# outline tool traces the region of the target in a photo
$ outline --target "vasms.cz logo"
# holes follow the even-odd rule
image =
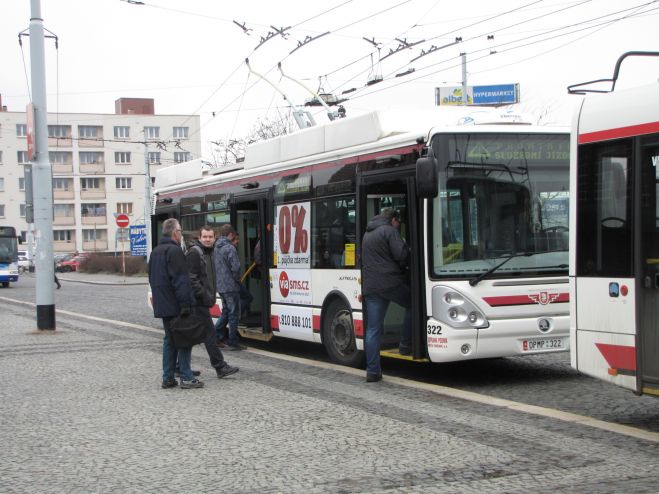
[[[282,271],[279,277],[279,287],[281,295],[285,298],[288,296],[289,292],[289,279],[285,271]]]

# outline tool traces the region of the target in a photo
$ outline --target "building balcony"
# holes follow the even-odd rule
[[[104,146],[103,137],[99,137],[97,138],[88,138],[90,139],[82,138],[78,138],[78,148],[99,148]]]
[[[63,164],[59,163],[57,164],[52,164],[52,173],[55,174],[72,174],[73,172],[73,165],[71,164]]]
[[[69,241],[54,241],[53,248],[54,252],[73,252],[76,250],[75,245],[75,238],[71,238],[73,239]]]
[[[54,216],[53,221],[53,225],[56,226],[64,226],[75,225],[75,217],[73,216]]]
[[[87,173],[91,174],[100,173],[105,173],[105,167],[104,163],[82,163],[79,165],[80,173]]]
[[[48,137],[48,148],[72,148],[72,138],[68,137]]]
[[[67,200],[74,199],[74,191],[70,190],[54,189],[53,192],[53,199],[56,200]]]
[[[106,225],[107,223],[107,219],[106,215],[96,216],[87,216],[83,215],[81,219],[81,223],[84,225]]]
[[[80,194],[80,199],[104,199],[106,196],[106,191],[103,189],[81,189]]]
[[[107,240],[103,239],[101,240],[97,240],[83,241],[82,247],[83,251],[87,252],[102,251],[106,251],[108,248],[108,244]]]

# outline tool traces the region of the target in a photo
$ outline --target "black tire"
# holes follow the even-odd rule
[[[63,266],[62,268],[62,272],[67,273],[72,271],[72,267],[70,266]]]
[[[3,289],[4,288],[9,288],[9,282],[2,282]]]
[[[327,307],[322,330],[322,341],[331,360],[342,365],[354,367],[363,366],[364,360],[364,352],[357,350],[354,332],[354,328],[351,311],[341,300],[335,300]]]

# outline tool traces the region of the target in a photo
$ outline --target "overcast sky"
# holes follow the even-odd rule
[[[297,105],[310,96],[296,84],[282,79],[276,64],[281,61],[285,73],[314,88],[338,94],[355,87],[344,104],[349,116],[376,108],[416,108],[434,106],[434,87],[461,84],[460,53],[466,52],[469,85],[520,83],[522,102],[516,107],[548,124],[569,124],[571,109],[578,97],[565,94],[569,84],[611,76],[618,56],[628,50],[659,50],[659,1],[642,0],[459,0],[336,0],[316,2],[298,0],[221,2],[216,0],[145,0],[143,6],[122,0],[40,0],[45,27],[59,38],[59,50],[55,50],[53,39],[46,40],[48,107],[49,112],[114,113],[114,101],[121,97],[152,97],[158,114],[200,114],[202,154],[209,148],[208,141],[244,136],[256,120],[286,109],[287,103],[268,85],[249,73],[244,61],[248,56],[253,68],[281,87]],[[0,89],[3,103],[11,111],[23,111],[29,100],[29,39],[25,38],[22,51],[18,43],[18,33],[29,28],[30,0],[3,0],[0,18],[0,52],[3,56]],[[659,80],[659,60],[632,60],[624,63],[618,87],[627,87]],[[381,83],[367,86],[368,79],[382,75]],[[321,122],[326,120],[320,109],[315,109]],[[285,38],[274,31],[285,27]],[[395,77],[413,68],[413,74]],[[403,44],[421,42],[408,49]]]

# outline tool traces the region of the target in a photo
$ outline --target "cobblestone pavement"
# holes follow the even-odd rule
[[[229,362],[242,368],[237,375],[217,380],[201,347],[193,349],[193,366],[200,369],[207,386],[201,390],[160,389],[161,335],[58,314],[58,331],[40,335],[35,329],[34,308],[0,301],[1,318],[0,363],[4,378],[0,393],[0,439],[5,454],[0,466],[0,492],[202,492],[257,493],[444,492],[451,493],[542,492],[657,492],[656,473],[659,463],[659,444],[484,404],[473,403],[387,382],[366,384],[362,376],[275,358],[252,351],[226,354]]]

